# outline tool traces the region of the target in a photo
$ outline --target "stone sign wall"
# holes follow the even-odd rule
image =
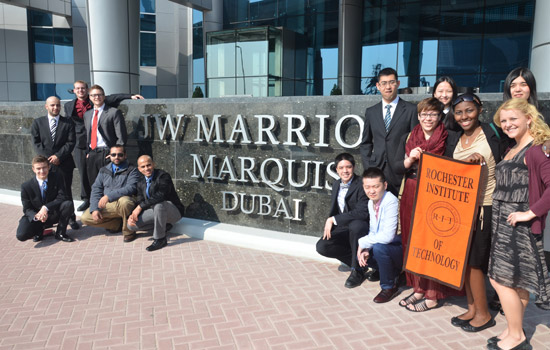
[[[320,97],[184,99],[125,101],[119,107],[125,115],[129,136],[128,148],[129,160],[134,163],[140,154],[151,154],[158,167],[171,173],[186,210],[186,216],[194,218],[298,234],[319,236],[329,209],[331,183],[338,177],[331,166],[335,156],[344,151],[353,154],[357,160],[356,175],[363,171],[358,146],[362,129],[365,109],[380,101],[380,96],[333,96]],[[0,103],[0,166],[4,173],[0,180],[0,188],[19,190],[20,184],[31,175],[30,162],[34,154],[30,138],[30,127],[33,119],[44,114],[43,102]],[[481,119],[489,120],[501,101],[502,94],[481,94],[485,109]],[[78,172],[76,169],[73,190],[75,198],[79,199]],[[426,95],[408,95],[403,98],[412,102],[419,102]]]

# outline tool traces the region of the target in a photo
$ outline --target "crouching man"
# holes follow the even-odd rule
[[[179,198],[175,189],[170,175],[164,171],[156,168],[151,156],[144,155],[139,158],[137,163],[139,172],[144,176],[140,176],[137,186],[137,206],[127,220],[129,229],[133,231],[144,230],[148,231],[153,230],[153,236],[154,240],[152,244],[145,249],[148,251],[154,251],[162,248],[167,245],[167,240],[166,236],[167,226],[176,223],[184,214],[184,207]]]
[[[403,258],[401,238],[397,233],[398,221],[398,200],[391,192],[387,191],[387,184],[384,173],[379,168],[369,168],[363,172],[363,188],[369,200],[368,209],[370,220],[368,235],[362,237],[358,241],[357,259],[361,267],[373,267],[379,272],[382,291],[372,300],[377,303],[384,303],[389,301],[398,294],[398,278],[402,268]]]

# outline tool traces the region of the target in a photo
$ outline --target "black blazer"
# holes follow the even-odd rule
[[[108,148],[118,145],[125,145],[127,141],[127,131],[125,121],[121,111],[116,108],[105,105],[98,124],[98,130],[101,134]],[[91,131],[92,121],[94,113],[93,107],[84,114],[84,123],[87,134],[86,146],[89,147],[91,136]]]
[[[60,168],[68,172],[75,168],[75,164],[71,153],[75,146],[76,141],[75,128],[73,122],[69,119],[60,117],[59,120],[56,131],[55,141],[51,140],[49,121],[47,115],[34,120],[31,127],[31,133],[34,149],[37,154],[47,157],[55,155],[59,158],[60,162],[59,168]]]
[[[505,133],[499,128],[497,126],[482,122],[480,125],[486,137],[492,152],[494,159],[497,164],[501,161],[504,156],[506,151],[510,145],[511,141]],[[456,132],[449,130],[446,145],[445,156],[452,158],[455,149],[464,131]]]
[[[24,216],[31,222],[36,214],[40,210],[43,205],[47,207],[49,212],[56,211],[58,210],[60,205],[65,201],[69,200],[66,194],[63,183],[60,178],[54,172],[50,172],[48,176],[47,188],[46,193],[46,197],[44,201],[42,199],[41,191],[36,177],[32,178],[21,185],[21,199],[23,207]]]
[[[171,176],[166,172],[160,169],[155,169],[149,192],[151,198],[147,198],[146,191],[147,186],[145,176],[141,175],[139,176],[139,180],[137,184],[137,204],[144,210],[148,209],[156,204],[165,201],[171,201],[177,208],[183,217],[185,209],[179,198],[174,186]]]
[[[353,178],[345,198],[345,203],[344,212],[340,213],[337,199],[340,186],[341,180],[336,181],[333,183],[331,197],[331,203],[329,217],[334,216],[338,226],[344,225],[345,226],[349,225],[354,220],[361,220],[369,222],[368,203],[368,199],[362,187],[362,178],[354,174]]]
[[[386,132],[384,122],[384,117],[382,109],[382,102],[368,108],[365,113],[365,124],[363,133],[362,142],[360,146],[362,161],[364,168],[373,167],[377,167],[383,169],[395,152],[402,136],[409,133],[418,123],[417,111],[415,105],[400,98],[390,124],[388,132]]]
[[[87,145],[86,142],[87,138],[86,131],[84,124],[84,119],[79,117],[75,108],[76,103],[77,99],[73,99],[73,100],[66,102],[64,106],[65,117],[70,118],[75,125],[76,139],[76,148],[87,149]],[[113,94],[105,97],[105,104],[112,107],[117,107],[123,100],[131,98],[132,94]],[[93,109],[93,105],[88,96],[88,101],[90,105]]]

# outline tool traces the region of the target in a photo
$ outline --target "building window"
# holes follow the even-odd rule
[[[69,83],[62,84],[46,83],[36,83],[32,85],[32,100],[44,101],[51,96],[56,96],[63,100],[67,100],[75,98],[72,92],[73,84]]]
[[[31,26],[30,33],[32,63],[74,64],[73,42],[73,38],[72,29],[68,28],[53,28],[51,14],[45,13],[39,11],[29,10],[28,12],[29,22]]]
[[[156,66],[156,23],[155,4],[155,0],[140,0],[140,66]]]
[[[153,98],[157,98],[157,88],[156,86],[148,85],[141,85],[140,88],[140,95],[147,99]]]

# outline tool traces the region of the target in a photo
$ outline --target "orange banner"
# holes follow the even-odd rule
[[[464,284],[465,265],[468,260],[471,235],[475,228],[474,221],[477,215],[482,166],[430,154],[423,153],[420,160],[417,185],[411,229],[404,266],[405,270],[439,282],[460,290]]]

